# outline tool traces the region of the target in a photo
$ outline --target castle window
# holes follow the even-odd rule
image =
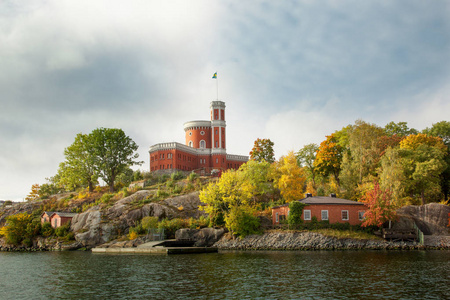
[[[203,131],[201,131],[200,134],[203,135],[206,133]]]
[[[206,142],[203,140],[201,140],[200,143],[200,148],[206,148]]]
[[[193,142],[191,141],[189,141],[189,147],[193,147]]]

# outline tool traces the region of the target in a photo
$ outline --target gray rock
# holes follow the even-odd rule
[[[422,206],[406,206],[401,208],[396,211],[400,217],[398,222],[402,222],[406,224],[408,222],[414,221],[421,230],[425,235],[450,235],[449,227],[447,227],[449,220],[450,207],[448,206],[436,203],[432,203]]]
[[[175,236],[176,240],[196,240],[194,246],[199,247],[210,247],[220,239],[225,233],[225,229],[221,228],[217,229],[213,228],[191,229],[186,228],[184,229],[180,229],[176,231]]]

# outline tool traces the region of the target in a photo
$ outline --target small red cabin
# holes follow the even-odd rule
[[[329,223],[348,223],[351,225],[357,225],[361,224],[365,211],[369,208],[363,203],[344,199],[336,198],[333,194],[329,197],[317,196],[313,197],[309,195],[305,198],[298,201],[307,205],[303,210],[302,216],[302,220],[306,222],[310,222],[314,216],[319,221],[329,221]],[[289,204],[283,204],[283,205],[272,207],[272,221],[274,225],[280,224],[283,220],[287,219],[289,212]]]
[[[41,223],[50,222],[50,223],[53,228],[57,228],[66,224],[72,220],[72,219],[76,214],[76,213],[56,212],[46,212],[44,211],[41,216]]]

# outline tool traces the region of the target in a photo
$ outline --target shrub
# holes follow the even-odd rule
[[[129,240],[133,240],[137,238],[138,238],[138,234],[134,229],[133,231],[131,227],[128,235]]]
[[[141,224],[143,229],[148,231],[148,229],[153,228],[158,228],[158,221],[159,221],[158,217],[147,216],[142,219]]]
[[[36,236],[40,233],[41,227],[39,220],[33,220],[33,216],[27,213],[21,213],[14,215],[12,215],[6,218],[6,226],[2,227],[0,231],[0,235],[4,236],[6,241],[8,244],[19,245],[23,242],[28,246],[30,246],[30,241],[32,241],[32,238]]]
[[[182,172],[178,171],[173,173],[172,172],[171,177],[172,181],[176,181],[184,178],[184,176]]]
[[[69,233],[70,229],[70,223],[67,223],[64,225],[56,228],[55,231],[56,236],[60,237],[64,237],[65,236]]]
[[[199,229],[204,228],[209,226],[210,222],[209,218],[207,218],[203,216],[202,215],[199,219],[195,219],[191,217],[188,221],[188,227],[192,229]]]
[[[249,207],[238,206],[232,207],[229,213],[226,218],[226,227],[234,234],[241,237],[244,237],[248,235],[258,233],[260,226],[260,222],[258,218],[253,215],[254,210]]]
[[[191,182],[191,183],[195,181],[198,177],[198,176],[195,172],[191,172],[188,177],[189,182]]]
[[[164,229],[166,238],[175,238],[175,232],[179,229],[187,227],[188,223],[184,220],[179,218],[176,218],[171,220],[165,219],[163,219],[158,225],[158,229]]]
[[[45,222],[41,227],[41,235],[45,237],[48,237],[54,235],[54,229],[51,225],[50,222]]]
[[[178,185],[175,185],[172,190],[172,193],[175,194],[180,194],[183,190],[182,186]]]
[[[108,204],[111,199],[113,198],[114,194],[108,193],[104,193],[106,194],[103,194],[99,201],[102,203]]]

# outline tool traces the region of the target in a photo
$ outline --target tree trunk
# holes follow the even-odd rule
[[[94,191],[93,185],[92,181],[89,181],[88,184],[90,194],[91,193]]]

